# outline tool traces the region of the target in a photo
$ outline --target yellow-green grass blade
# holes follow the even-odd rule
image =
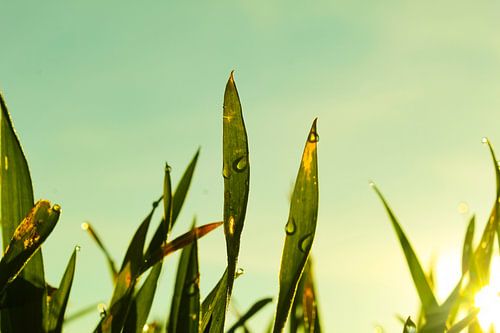
[[[282,257],[279,278],[279,294],[274,327],[274,333],[282,332],[288,317],[295,295],[298,283],[309,255],[315,234],[318,210],[318,180],[317,157],[317,143],[319,138],[315,119],[309,132],[306,142],[292,196],[288,221],[285,227],[286,235]]]
[[[5,250],[15,230],[19,224],[32,208],[34,204],[32,183],[26,158],[23,152],[4,100],[0,92],[0,214],[0,218],[2,230],[3,248]],[[25,267],[16,281],[9,285],[5,299],[6,303],[16,305],[1,311],[1,330],[5,332],[20,332],[37,331],[41,329],[43,324],[43,314],[45,310],[45,281],[42,254],[39,250]],[[30,320],[26,321],[26,313],[30,313]]]
[[[471,259],[473,255],[474,250],[473,249],[473,240],[475,228],[475,216],[473,215],[470,220],[468,226],[466,230],[466,234],[464,240],[462,252],[462,274],[464,274],[469,270],[470,262]]]
[[[47,332],[54,333],[62,332],[63,323],[66,309],[72,285],[75,270],[77,249],[75,249],[69,261],[63,276],[59,285],[59,288],[52,293],[48,298],[48,314],[47,323],[48,321]]]
[[[438,306],[436,299],[420,263],[409,241],[399,223],[396,217],[378,188],[372,183],[372,186],[382,202],[388,214],[402,248],[414,283],[423,308],[424,313],[427,313]]]
[[[140,333],[144,331],[144,326],[146,323],[153,301],[162,267],[162,260],[153,266],[148,276],[139,290],[134,297],[129,310],[124,328],[124,332],[131,332]]]
[[[475,322],[477,314],[479,311],[479,309],[473,309],[468,315],[458,322],[453,325],[447,332],[448,333],[457,333],[461,332]]]
[[[201,311],[200,332],[209,332],[213,323],[216,321],[220,321],[222,319],[213,316],[214,312],[219,313],[222,311],[225,311],[226,295],[227,287],[228,273],[227,268],[223,275],[217,284],[207,296],[202,304]]]
[[[199,329],[200,315],[200,303],[199,280],[200,278],[198,260],[198,251],[196,237],[193,242],[187,246],[183,248],[177,271],[174,293],[173,294],[169,319],[167,325],[167,331],[170,333],[198,333]]]
[[[312,261],[310,257],[304,271],[303,276],[305,276],[304,285],[302,296],[303,311],[304,323],[305,332],[314,333],[320,333],[321,331],[317,301],[314,279],[314,275],[312,267]]]
[[[409,316],[406,321],[404,326],[403,333],[416,333],[416,327],[414,323],[413,322]]]
[[[95,313],[95,310],[99,303],[93,303],[95,304],[88,305],[82,308],[72,312],[65,316],[64,321],[64,325],[68,324],[68,323],[79,319],[89,314],[94,313]]]
[[[50,202],[46,200],[40,200],[32,209],[15,230],[11,240],[5,251],[4,255],[0,262],[0,291],[4,292],[8,283],[12,282],[18,275],[34,254],[39,250],[41,245],[53,230],[59,218],[61,208],[57,205],[51,206]]]
[[[227,293],[227,301],[225,305],[226,310],[230,298],[234,281],[240,246],[240,239],[243,228],[247,205],[249,190],[249,184],[250,172],[248,142],[239,96],[234,80],[233,71],[231,73],[225,89],[223,107],[223,167],[224,189],[224,229],[226,241],[228,268]],[[222,316],[225,317],[225,310]]]
[[[104,245],[94,228],[90,223],[91,222],[86,222],[82,223],[81,228],[89,234],[89,235],[94,241],[105,257],[112,277],[112,281],[115,282],[118,274],[118,269],[117,271],[116,265],[112,257],[107,249]]]
[[[268,297],[257,301],[228,329],[226,333],[235,333],[237,329],[238,329],[244,326],[247,321],[262,309],[268,304],[272,302],[274,300],[270,297]]]

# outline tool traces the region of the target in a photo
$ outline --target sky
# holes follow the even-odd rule
[[[110,299],[112,286],[104,259],[79,225],[90,220],[118,263],[135,230],[150,208],[151,202],[161,194],[164,164],[170,163],[174,185],[199,146],[202,152],[188,197],[173,235],[187,231],[195,215],[199,224],[221,220],[223,203],[222,152],[222,99],[229,72],[234,69],[249,139],[251,174],[250,193],[239,264],[246,272],[235,284],[234,303],[241,312],[259,298],[277,295],[279,266],[291,193],[307,133],[313,119],[318,116],[320,209],[313,252],[323,324],[327,332],[372,332],[378,324],[393,333],[401,330],[395,315],[416,315],[418,300],[389,220],[368,182],[375,181],[394,209],[425,267],[440,253],[452,267],[461,246],[468,218],[475,212],[481,230],[494,200],[494,173],[488,150],[480,141],[486,135],[499,148],[500,98],[500,3],[496,1],[315,1],[156,1],[39,1],[0,2],[0,85],[30,165],[36,198],[46,198],[63,206],[61,221],[43,247],[47,278],[57,285],[74,246],[81,246],[68,312]],[[201,289],[204,296],[215,284],[225,268],[225,247],[222,229],[200,240]],[[166,319],[178,256],[167,259],[151,317],[162,321]],[[68,325],[67,332],[89,332],[98,321],[98,311]],[[271,319],[275,304],[259,314],[251,324],[258,332]]]

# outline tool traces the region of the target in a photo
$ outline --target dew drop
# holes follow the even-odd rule
[[[56,204],[52,207],[52,210],[59,213],[61,210],[61,209],[60,205]]]
[[[106,305],[103,303],[99,303],[97,306],[98,311],[101,318],[104,318],[106,316],[107,312]]]
[[[230,171],[229,169],[225,164],[222,171],[223,178],[228,179],[230,178]]]
[[[309,134],[308,139],[309,142],[314,143],[319,141],[319,136],[317,132],[313,131],[312,130]]]
[[[242,172],[247,168],[248,164],[248,160],[246,155],[243,156],[238,158],[233,162],[233,169],[237,172]]]
[[[235,224],[235,220],[233,216],[230,216],[228,222],[229,228],[228,228],[230,236],[231,235],[235,234],[234,233]]]
[[[369,184],[369,186],[373,188],[374,186],[375,188],[375,183],[372,181],[370,181]]]
[[[243,268],[238,268],[235,273],[235,276],[236,278],[244,274],[245,272]]]
[[[171,166],[167,163],[165,163],[165,172],[169,172],[170,174],[171,170]]]
[[[81,229],[85,231],[89,229],[89,224],[86,222],[85,222],[81,224]]]
[[[192,296],[196,295],[199,289],[199,280],[200,279],[196,278],[194,280],[189,283],[189,288],[188,286],[187,294],[188,296]]]
[[[197,318],[197,317],[196,313],[194,313],[190,315],[191,320],[195,321]]]
[[[306,252],[310,249],[312,244],[314,235],[311,233],[310,233],[301,238],[299,242],[299,250],[305,253]]]
[[[293,235],[295,233],[296,229],[296,225],[294,220],[291,216],[285,226],[285,231],[287,235]]]
[[[487,243],[488,242],[484,241],[481,243],[481,246],[484,250],[487,246]]]
[[[481,140],[481,141],[483,144],[487,144],[489,141],[487,137],[483,137]]]
[[[142,329],[143,332],[148,332],[150,329],[149,325],[147,324],[146,323],[143,327],[143,331]]]
[[[4,156],[4,167],[7,172],[8,169],[8,157],[6,156]]]
[[[75,249],[78,253],[79,251],[80,253],[81,247],[77,245],[75,248]]]

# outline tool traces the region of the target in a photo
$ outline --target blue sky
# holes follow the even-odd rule
[[[288,210],[288,198],[299,164],[301,151],[312,120],[318,116],[319,146],[320,211],[314,252],[324,325],[329,332],[370,332],[378,323],[392,332],[400,328],[393,314],[410,315],[416,313],[416,296],[401,252],[384,211],[367,182],[373,179],[387,196],[426,266],[432,254],[459,249],[468,216],[457,212],[458,205],[465,201],[481,222],[485,221],[494,197],[493,172],[487,149],[479,142],[484,135],[499,147],[500,99],[500,3],[496,1],[461,2],[451,1],[323,1],[173,2],[89,1],[1,2],[0,7],[0,88],[3,92],[30,163],[36,196],[62,204],[63,218],[44,248],[48,278],[56,285],[75,244],[82,246],[69,311],[110,298],[111,286],[105,262],[79,225],[84,221],[91,221],[119,262],[133,232],[162,188],[163,163],[172,165],[175,182],[199,146],[202,152],[187,203],[182,212],[176,234],[187,230],[194,215],[202,223],[222,219],[222,92],[230,71],[234,69],[248,131],[252,174],[247,220],[243,235],[240,264],[246,272],[235,285],[235,299],[242,310],[258,297],[276,295],[278,271]],[[200,241],[203,293],[210,289],[225,268],[225,247],[221,231]],[[165,319],[175,271],[175,256],[167,262],[154,311],[154,318]],[[68,327],[68,332],[88,332],[97,321],[97,312]],[[271,307],[253,322],[258,331],[269,319]]]

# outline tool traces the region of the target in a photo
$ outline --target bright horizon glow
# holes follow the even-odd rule
[[[477,293],[475,297],[475,303],[479,310],[477,318],[482,329],[487,331],[493,325],[494,329],[500,328],[500,318],[497,313],[500,313],[500,257],[497,256],[493,257],[491,268],[490,284],[486,286]]]

